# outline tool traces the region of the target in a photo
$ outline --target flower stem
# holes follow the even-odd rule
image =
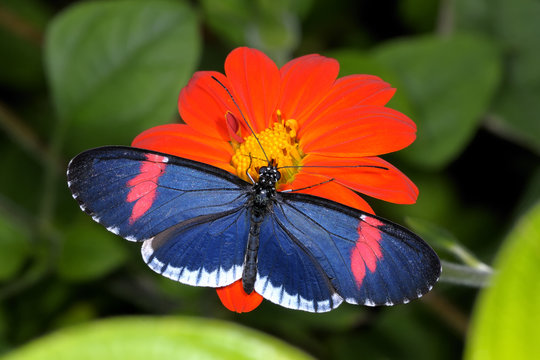
[[[482,269],[454,263],[442,260],[442,264],[443,270],[440,281],[466,286],[475,287],[484,287],[488,285],[493,273],[492,269],[488,267],[488,269]]]
[[[454,31],[454,23],[455,17],[454,19],[455,0],[441,0],[440,2],[436,30],[435,30],[438,35],[447,37],[451,35]]]
[[[12,33],[21,38],[22,38],[39,47],[41,47],[43,42],[43,35],[41,31],[37,29],[34,25],[29,23],[24,19],[14,13],[9,9],[4,6],[0,5],[0,26],[5,28]]]

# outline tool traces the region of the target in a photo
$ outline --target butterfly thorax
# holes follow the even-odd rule
[[[253,186],[253,198],[252,198],[254,210],[264,211],[274,197],[276,193],[276,182],[280,180],[281,175],[275,166],[269,166],[263,167],[259,170],[259,179],[257,183]]]
[[[282,176],[275,166],[270,166],[260,168],[258,182],[253,186],[251,202],[251,221],[244,260],[242,279],[244,291],[249,294],[253,291],[257,272],[257,255],[259,247],[259,237],[261,224],[276,194],[276,184]]]

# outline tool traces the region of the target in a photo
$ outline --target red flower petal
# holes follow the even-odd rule
[[[207,137],[192,129],[190,126],[181,124],[169,124],[155,127],[145,131],[137,136],[132,142],[132,146],[140,148],[162,152],[205,163],[221,168],[234,174],[236,173],[235,169],[229,164],[232,157],[233,151],[229,143],[213,138]]]
[[[395,92],[395,89],[391,88],[389,84],[383,81],[378,77],[370,75],[350,75],[337,80],[323,102],[317,108],[299,131],[299,136],[306,132],[312,124],[321,118],[338,111],[359,105],[367,105],[384,106],[391,98]]]
[[[339,71],[339,63],[334,59],[324,57],[319,55],[314,54],[297,58],[289,62],[282,67],[280,71],[281,75],[281,99],[278,107],[283,113],[287,119],[293,119],[297,120],[300,126],[305,119],[324,98],[330,90],[338,75]]]
[[[187,85],[181,90],[178,101],[178,105],[180,114],[185,123],[202,134],[226,141],[230,140],[225,118],[227,112],[230,111],[236,115],[238,112],[232,101],[222,86],[210,76],[214,76],[226,86],[230,89],[230,84],[223,74],[216,72],[203,71],[195,73]]]
[[[388,108],[377,106],[358,106],[343,109],[320,118],[310,126],[310,132],[306,131],[300,138],[300,146],[305,153],[315,153],[323,155],[345,157],[358,157],[378,155],[396,151],[409,145],[416,139],[416,126],[414,122],[400,112]]]
[[[265,129],[269,126],[271,118],[275,111],[279,96],[280,77],[278,68],[265,54],[258,50],[242,47],[234,50],[229,54],[225,62],[225,71],[230,84],[232,93],[246,118],[253,128],[256,133]]]
[[[296,176],[292,183],[284,185],[280,190],[291,189],[300,189],[306,187],[313,186],[308,189],[297,191],[299,192],[325,198],[369,213],[374,214],[373,210],[365,200],[356,193],[334,181],[322,183],[333,177],[329,176],[307,173],[305,173],[303,168]]]
[[[241,279],[230,285],[216,289],[218,295],[222,303],[227,309],[238,313],[249,312],[259,306],[263,299],[262,296],[254,291],[249,295],[244,291]]]
[[[321,175],[327,178],[334,178],[336,183],[342,185],[366,195],[386,201],[401,204],[412,204],[416,202],[418,195],[418,189],[411,180],[396,168],[389,163],[382,159],[377,157],[366,157],[358,159],[350,159],[326,157],[314,155],[308,155],[302,163],[306,166],[317,166],[313,168],[309,167],[302,168],[303,172]],[[385,167],[387,170],[378,168],[368,167],[349,167],[353,165]]]

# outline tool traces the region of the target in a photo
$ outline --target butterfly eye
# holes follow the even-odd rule
[[[259,175],[261,175],[267,171],[267,167],[265,165],[263,168],[262,166],[259,170]]]
[[[278,171],[276,171],[275,175],[276,179],[277,180],[275,181],[280,180],[281,176],[281,173]]]

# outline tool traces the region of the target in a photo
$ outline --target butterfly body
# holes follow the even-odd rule
[[[259,180],[253,186],[248,204],[251,212],[250,217],[251,221],[247,243],[242,276],[242,282],[244,290],[247,294],[251,294],[253,291],[257,273],[257,257],[259,246],[260,227],[264,218],[270,210],[276,195],[276,182],[280,179],[281,175],[275,166],[270,165],[259,170]]]
[[[330,311],[345,302],[372,306],[405,303],[428,292],[440,276],[440,262],[433,250],[417,236],[405,228],[381,218],[325,199],[299,193],[275,191],[280,175],[278,169],[271,164],[260,169],[258,181],[251,184],[223,170],[201,163],[161,153],[128,147],[104,147],[83,152],[72,160],[68,168],[68,185],[82,209],[110,231],[131,241],[143,242],[142,257],[151,269],[175,281],[196,286],[223,287],[241,279],[245,293],[256,291],[268,300],[285,307],[314,312]]]

